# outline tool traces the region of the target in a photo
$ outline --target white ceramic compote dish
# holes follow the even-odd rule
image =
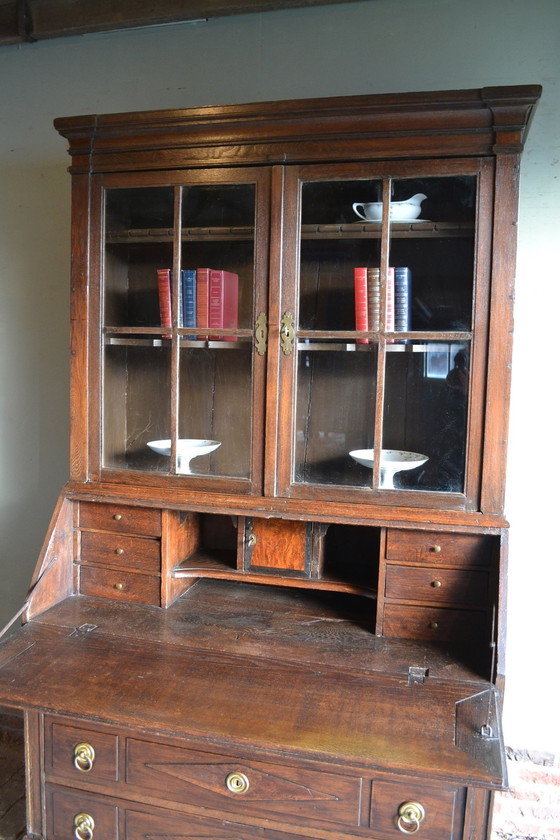
[[[220,446],[222,442],[206,439],[177,439],[178,473],[185,474],[191,474],[190,462],[193,458],[208,454],[212,452]],[[171,442],[169,439],[151,441],[147,443],[148,447],[159,454],[167,456],[171,456]]]
[[[428,456],[417,453],[399,450],[383,449],[381,451],[380,473],[381,481],[380,487],[383,489],[394,489],[394,477],[397,472],[415,469],[423,464],[428,460]],[[373,468],[373,449],[364,449],[360,450],[354,450],[349,453],[353,459],[365,467]]]

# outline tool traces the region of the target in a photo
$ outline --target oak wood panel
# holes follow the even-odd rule
[[[491,536],[478,534],[456,534],[441,532],[400,530],[389,528],[387,534],[386,556],[388,560],[396,561],[428,563],[438,566],[443,565],[471,566],[473,565],[486,566],[490,563],[493,553],[496,549],[496,544]]]
[[[449,642],[454,641],[459,644],[470,644],[475,648],[482,644],[487,624],[487,617],[485,611],[446,608],[435,606],[416,606],[387,603],[384,610],[383,632],[385,635],[411,639],[420,639]]]
[[[307,523],[294,522],[279,520],[264,520],[255,518],[246,521],[245,540],[246,568],[266,568],[280,570],[305,572],[308,568],[309,563],[308,552],[308,537],[309,527]],[[256,540],[253,546],[246,544],[251,539]]]
[[[159,574],[160,568],[161,547],[159,540],[135,537],[131,537],[127,535],[97,532],[93,533],[83,532],[81,536],[81,552],[78,562],[86,564],[105,566],[111,566],[140,571],[151,572]]]
[[[87,833],[83,835],[75,835],[76,824],[75,819],[81,814],[87,814],[94,822],[93,836],[118,839],[118,808],[115,804],[101,798],[82,793],[72,793],[47,786],[46,793],[47,835],[50,840],[65,840],[69,838],[88,837]]]
[[[451,569],[415,568],[388,564],[386,575],[385,594],[387,598],[412,601],[428,601],[432,603],[444,603],[467,604],[485,606],[488,598],[488,577],[487,572]]]
[[[74,787],[86,783],[116,782],[118,776],[118,739],[116,734],[112,734],[92,728],[64,723],[48,717],[45,722],[45,772],[48,777],[65,777]],[[94,750],[91,769],[80,769],[74,764],[75,748],[81,744],[89,744]]]
[[[56,696],[58,712],[87,719],[103,719],[145,731],[189,734],[225,745],[264,749],[303,759],[367,768],[409,770],[413,761],[418,773],[500,785],[501,759],[498,742],[481,742],[478,755],[468,755],[456,746],[455,703],[492,687],[451,653],[422,643],[382,639],[360,628],[350,604],[349,622],[337,611],[335,599],[329,616],[327,600],[304,599],[294,614],[293,599],[281,591],[271,594],[266,587],[202,585],[202,581],[166,610],[80,598],[51,609],[51,623],[34,622],[25,628],[28,648],[6,662],[0,673],[0,703],[9,695],[13,706],[23,702],[28,708],[52,708],[52,698]],[[409,667],[425,660],[427,654],[431,675],[421,684],[409,684]],[[198,614],[193,591],[199,587],[208,594]],[[483,726],[483,709],[475,707],[471,724]]]
[[[73,592],[73,580],[72,571],[73,549],[72,530],[74,505],[63,493],[58,500],[32,578],[26,600],[21,611],[25,620],[29,620]]]
[[[361,778],[337,775],[323,771],[319,772],[295,766],[256,760],[241,760],[233,755],[222,754],[218,752],[204,752],[129,738],[126,743],[126,783],[134,787],[136,797],[144,791],[165,799],[245,816],[265,816],[291,822],[310,820],[317,823],[337,823],[350,827],[359,824],[361,793]],[[226,782],[231,773],[243,774],[249,786],[243,793],[230,792]]]
[[[160,581],[159,576],[128,572],[115,568],[102,568],[93,566],[81,565],[79,576],[79,586],[81,594],[109,598],[114,600],[159,606],[161,602]]]
[[[157,509],[141,508],[116,504],[99,505],[86,502],[81,502],[79,506],[79,528],[86,529],[104,530],[119,533],[124,533],[147,536],[161,536],[161,511]]]
[[[433,840],[453,840],[460,837],[460,826],[465,797],[465,789],[446,785],[435,788],[413,779],[403,780],[396,781],[374,781],[371,802],[371,827],[377,836],[395,838],[403,835],[397,829],[397,818],[399,806],[405,801],[419,802],[425,810],[425,816],[417,829],[419,837],[425,836]],[[414,824],[409,826],[408,833],[413,833]],[[406,835],[406,831],[402,829],[402,833]]]
[[[536,86],[520,86],[516,88],[487,88],[473,90],[352,97],[352,108],[348,97],[286,101],[131,114],[74,117],[55,120],[55,127],[69,141],[75,172],[80,166],[81,156],[86,154],[93,171],[125,168],[154,169],[154,150],[159,150],[158,163],[163,168],[198,165],[227,165],[245,163],[361,159],[435,156],[439,158],[464,154],[492,154],[502,150],[520,153],[540,88]],[[493,124],[504,119],[506,115],[510,131],[497,144]]]

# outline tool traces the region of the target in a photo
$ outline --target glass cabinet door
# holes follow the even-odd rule
[[[196,173],[171,186],[129,186],[106,179],[104,194],[103,294],[101,300],[104,348],[101,375],[103,394],[100,450],[102,470],[141,470],[147,475],[197,476],[225,484],[245,482],[249,491],[259,479],[261,423],[257,394],[263,382],[264,361],[254,350],[255,317],[265,298],[266,239],[257,245],[256,230],[267,225],[268,191],[267,174],[257,170],[228,179],[227,173]]]
[[[482,225],[476,208],[481,174],[476,163],[451,163],[445,175],[406,174],[401,178],[377,165],[370,177],[363,177],[365,167],[302,168],[287,181],[297,199],[287,205],[298,218],[298,246],[288,258],[284,273],[295,278],[284,299],[284,317],[293,316],[293,325],[281,325],[286,335],[293,330],[293,352],[285,351],[282,391],[291,393],[295,409],[289,460],[285,459],[281,491],[296,496],[321,495],[321,487],[340,499],[366,494],[394,504],[396,491],[411,504],[441,504],[441,493],[456,495],[456,506],[464,506],[469,480],[474,487],[478,415],[469,408],[473,363],[484,365],[484,336],[479,337],[475,354],[474,312],[487,306],[488,283],[477,231]]]

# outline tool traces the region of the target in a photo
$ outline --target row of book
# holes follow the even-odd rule
[[[186,327],[233,330],[238,327],[239,278],[235,273],[219,269],[199,268],[181,270],[179,289],[180,296],[179,313],[179,327]],[[172,328],[173,273],[171,269],[157,269],[157,275],[161,326],[165,328]],[[194,334],[186,338],[201,340],[237,341],[237,336],[214,334]]]
[[[354,271],[355,312],[356,331],[379,331],[381,319],[381,291],[380,268],[356,267]],[[411,275],[410,268],[403,266],[389,267],[387,274],[385,332],[407,332],[410,328],[410,297]],[[367,338],[359,338],[357,343],[369,343]]]

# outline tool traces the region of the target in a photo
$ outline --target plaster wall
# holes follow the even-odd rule
[[[65,144],[51,126],[55,116],[320,96],[472,87],[507,84],[542,84],[545,91],[530,133],[522,167],[518,271],[507,511],[511,524],[509,598],[508,675],[505,714],[506,743],[558,754],[560,745],[554,689],[560,554],[556,537],[557,508],[558,440],[556,323],[559,303],[560,157],[560,4],[553,0],[366,0],[356,3],[229,17],[204,22],[72,38],[0,48],[0,624],[5,623],[21,604],[60,488],[68,475],[68,297],[70,250],[70,182]]]

